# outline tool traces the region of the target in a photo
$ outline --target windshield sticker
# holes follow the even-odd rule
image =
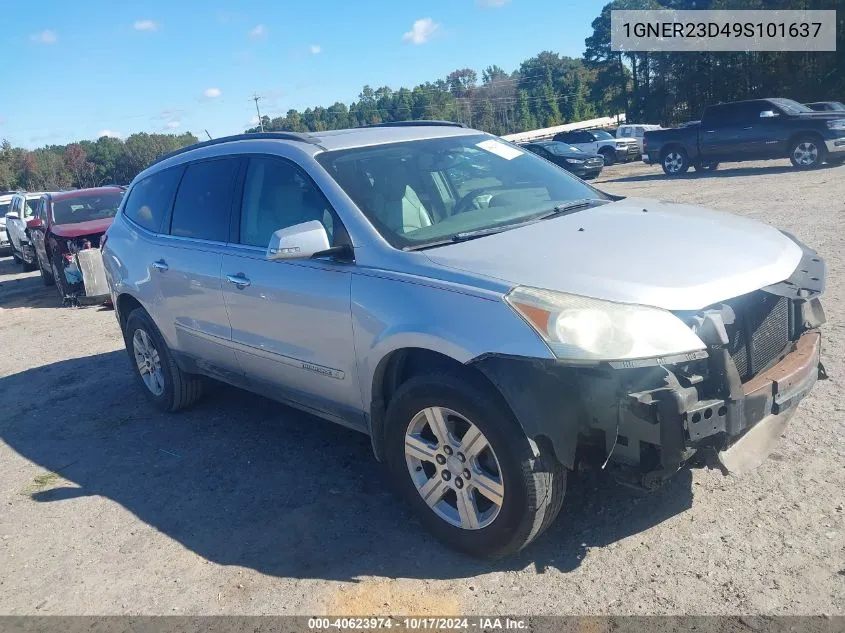
[[[475,144],[480,148],[497,155],[507,160],[511,160],[523,154],[524,152],[494,139],[490,139]]]

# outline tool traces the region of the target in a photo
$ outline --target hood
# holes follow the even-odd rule
[[[601,156],[592,152],[574,151],[570,152],[568,151],[566,152],[562,152],[558,154],[552,155],[556,158],[562,159],[569,158],[583,160],[603,160]]]
[[[84,236],[102,234],[109,228],[113,221],[113,218],[99,219],[76,223],[59,225],[54,224],[50,227],[50,231],[55,235],[66,238],[72,238]]]
[[[695,310],[784,280],[792,274],[802,257],[802,249],[777,229],[746,218],[698,207],[643,199],[629,198],[485,237],[423,251],[435,264],[497,279],[512,285],[524,285],[619,302],[642,304],[672,310]]]

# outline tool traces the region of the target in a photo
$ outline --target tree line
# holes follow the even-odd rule
[[[130,136],[123,140],[105,135],[96,141],[85,140],[65,145],[51,145],[30,151],[19,147],[12,147],[8,141],[3,141],[0,147],[0,190],[10,190],[21,189],[30,191],[57,190],[78,187],[91,187],[109,184],[127,184],[142,170],[161,155],[199,141],[193,134],[171,135],[139,133]]]
[[[698,118],[704,107],[717,102],[778,96],[804,101],[845,99],[845,10],[837,13],[837,52],[621,53],[610,50],[610,13],[612,9],[834,9],[835,0],[615,0],[607,4],[591,24],[593,32],[586,40],[583,58],[571,58],[546,50],[524,61],[512,72],[491,64],[479,74],[471,68],[457,69],[441,79],[398,89],[364,86],[355,102],[288,110],[284,116],[261,117],[264,131],[312,132],[404,120],[439,119],[455,121],[499,135],[625,112],[629,121],[671,125]],[[123,140],[108,137],[64,145],[52,145],[32,151],[12,147],[5,141],[0,148],[0,189],[24,188],[30,190],[128,183],[142,168],[166,152],[198,141],[192,134],[170,135],[140,133]],[[259,132],[261,125],[245,131]]]

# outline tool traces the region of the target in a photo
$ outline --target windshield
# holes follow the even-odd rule
[[[600,140],[615,140],[615,137],[606,131],[602,130],[594,130],[592,132],[595,137]]]
[[[28,198],[25,202],[26,207],[24,214],[27,217],[34,215],[39,203],[39,198]]]
[[[543,146],[546,149],[553,154],[562,156],[570,153],[577,152],[581,152],[581,150],[573,146],[560,142],[555,142],[553,143],[549,143]]]
[[[783,99],[779,98],[777,99],[771,99],[770,101],[788,113],[793,114],[805,112],[812,112],[812,109],[802,104],[790,99]]]
[[[473,135],[439,138],[327,152],[315,157],[346,192],[385,239],[396,248],[415,248],[455,238],[459,234],[524,222],[568,201],[583,199],[609,199],[605,195],[537,156],[487,135]]]
[[[115,216],[122,197],[122,193],[113,192],[96,195],[75,197],[70,199],[54,201],[52,205],[53,222],[60,225],[76,223],[99,219],[109,218]]]

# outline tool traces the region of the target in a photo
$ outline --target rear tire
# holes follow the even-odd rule
[[[695,170],[699,172],[711,172],[716,170],[719,166],[719,162],[703,162],[695,164]]]
[[[819,166],[827,158],[827,152],[824,143],[814,136],[804,136],[797,139],[790,148],[790,160],[793,166],[799,169],[811,169]]]
[[[661,159],[661,164],[665,174],[669,176],[677,176],[686,173],[690,166],[690,162],[686,152],[683,148],[673,147],[666,150]]]
[[[154,406],[163,411],[175,412],[195,404],[201,398],[204,388],[204,379],[200,376],[183,371],[175,361],[172,354],[151,318],[143,308],[136,308],[128,316],[124,330],[124,339],[128,355],[136,378],[143,391]],[[142,360],[149,371],[142,374],[141,368]],[[145,376],[151,377],[145,381]]]
[[[478,377],[454,370],[412,377],[399,388],[389,404],[386,416],[385,446],[388,466],[399,491],[408,501],[426,529],[451,548],[478,557],[496,559],[514,554],[529,544],[551,524],[561,508],[566,484],[566,470],[547,456],[536,456],[525,434],[498,393]],[[427,420],[443,420],[443,424],[435,423]],[[471,465],[471,469],[463,470],[464,465]],[[446,431],[434,431],[437,426]]]

